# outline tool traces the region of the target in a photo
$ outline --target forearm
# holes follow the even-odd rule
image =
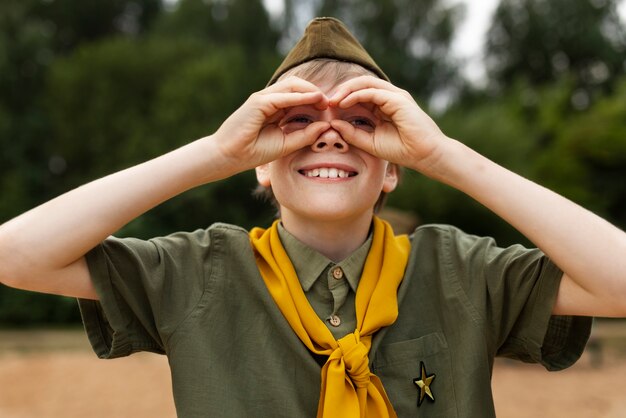
[[[292,77],[252,94],[245,103],[228,118],[214,134],[155,159],[90,183],[63,195],[0,226],[0,282],[25,289],[85,297],[96,297],[83,256],[101,241],[133,219],[162,202],[198,185],[224,178],[269,162],[311,144],[322,131],[329,128],[326,122],[314,122],[305,129],[286,135],[277,125],[278,118],[286,108],[303,105],[327,106],[327,100],[317,86],[304,80]]]
[[[364,132],[344,121],[331,121],[332,125],[350,144],[382,159],[411,168],[438,181],[449,185],[469,195],[511,224],[543,250],[564,272],[553,313],[626,316],[626,234],[597,216],[560,196],[497,165],[455,140],[446,137],[432,119],[421,110],[409,93],[382,80],[371,77],[358,77],[344,82],[329,101],[330,105],[344,109],[359,103],[372,103],[377,106],[380,115],[373,133]]]
[[[89,183],[56,198],[0,226],[0,271],[7,275],[31,275],[40,271],[51,271],[60,269],[73,263],[101,241],[138,216],[162,202],[191,188],[225,176],[228,171],[218,163],[209,137],[194,142],[157,158]]]
[[[626,288],[626,234],[603,219],[557,194],[501,167],[456,141],[448,139],[445,146],[445,157],[441,155],[431,169],[430,176],[460,190],[472,197],[511,224],[540,248],[578,285],[587,292],[608,303],[623,300]]]

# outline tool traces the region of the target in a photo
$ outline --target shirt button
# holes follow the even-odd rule
[[[339,267],[337,267],[332,270],[332,275],[334,279],[339,280],[343,278],[344,274],[341,268]]]
[[[329,320],[329,322],[332,326],[337,327],[341,324],[341,320],[339,316],[335,315],[331,315],[328,320]]]

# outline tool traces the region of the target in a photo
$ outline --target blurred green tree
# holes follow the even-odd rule
[[[518,81],[502,93],[487,100],[475,98],[459,102],[437,118],[437,122],[447,135],[458,139],[473,149],[504,166],[561,194],[608,219],[622,228],[626,228],[626,182],[626,118],[626,76],[616,80],[613,92],[605,95],[586,111],[571,111],[570,105],[573,80],[567,79],[538,88],[530,86],[527,82]],[[401,187],[390,196],[390,203],[397,207],[419,213],[423,222],[440,222],[453,224],[473,233],[496,237],[501,245],[519,242],[530,244],[524,237],[503,221],[460,192],[410,171]]]
[[[554,103],[541,115],[541,124],[549,126],[546,130],[553,132],[554,137],[537,158],[533,169],[536,177],[542,184],[559,191],[566,196],[609,219],[622,228],[626,227],[626,155],[626,80],[624,76],[615,82],[615,89],[610,95],[606,95],[593,106],[584,112],[580,112],[564,117],[562,113],[554,110],[564,106],[562,102],[568,102],[567,89],[554,86],[545,89],[539,100]]]
[[[7,219],[49,198],[48,185],[50,178],[49,166],[56,163],[46,154],[43,145],[48,137],[50,129],[48,116],[43,106],[47,78],[50,67],[57,57],[69,53],[78,45],[116,34],[134,34],[143,32],[161,9],[160,0],[121,0],[84,2],[76,0],[43,1],[39,0],[8,0],[0,3],[0,146],[3,151],[0,155],[0,188],[7,193],[0,201],[0,220]]]
[[[256,59],[260,56],[270,54],[277,60],[276,47],[280,33],[271,27],[268,14],[261,0],[180,0],[176,4],[172,13],[163,14],[151,34],[178,38],[185,37],[206,41],[206,48],[231,45],[243,48],[251,58]]]
[[[349,25],[396,84],[410,91],[421,103],[462,86],[449,46],[462,9],[437,0],[364,0],[300,2],[286,0],[284,16],[271,22],[260,0],[181,0],[166,7],[158,0],[83,2],[79,0],[8,0],[0,4],[0,174],[0,222],[77,185],[160,154],[211,132],[252,92],[262,88],[280,60],[276,47],[291,45],[307,20],[300,14],[338,16]],[[487,89],[466,90],[466,94],[436,118],[445,132],[508,168],[541,182],[626,227],[624,178],[626,81],[623,76],[624,29],[615,16],[615,0],[519,0],[503,0],[494,18],[486,54],[492,82]],[[249,197],[256,182],[251,171],[186,193],[162,205],[128,225],[120,234],[145,237],[201,227],[218,220],[249,226],[269,223],[273,209]],[[408,173],[402,187],[390,196],[391,205],[418,213],[424,222],[448,222],[474,233],[495,236],[502,244],[525,241],[516,231],[463,194],[414,173]],[[30,321],[65,321],[78,316],[73,301],[0,288],[0,323],[21,324]]]
[[[46,22],[54,33],[53,40],[54,50],[68,52],[82,44],[92,42],[106,37],[120,34],[131,35],[138,35],[146,32],[154,21],[161,13],[163,5],[161,0],[92,0],[88,1],[70,0],[39,1],[33,0],[28,0],[30,17]]]
[[[261,2],[246,0],[216,1],[183,0],[157,20],[149,34],[139,39],[113,38],[78,49],[66,59],[57,61],[51,72],[47,102],[53,125],[50,154],[55,156],[61,169],[56,184],[57,193],[83,183],[86,179],[97,177],[161,154],[192,140],[209,134],[253,92],[260,88],[267,82],[278,59],[276,51],[277,33],[269,27],[269,20]],[[217,219],[249,226],[268,222],[272,210],[249,196],[256,183],[253,174],[249,172],[228,180],[192,191],[157,208],[129,225],[121,233],[144,237],[185,229],[201,227]]]
[[[526,87],[519,85],[512,88],[505,94],[490,100],[476,100],[470,105],[465,101],[452,106],[443,114],[434,118],[447,136],[457,139],[483,155],[520,174],[532,177],[532,162],[536,154],[535,129],[526,123],[524,104],[518,99]],[[408,171],[398,190],[390,195],[390,204],[399,208],[417,213],[423,223],[449,223],[475,234],[491,236],[497,239],[500,244],[510,244],[516,242],[528,243],[524,237],[505,222],[466,195],[450,187],[434,181],[420,174]]]
[[[0,8],[0,135],[3,151],[0,155],[0,221],[4,221],[64,191],[98,177],[162,153],[211,132],[251,93],[266,84],[279,58],[276,50],[277,32],[271,28],[261,2],[241,0],[211,2],[181,1],[172,9],[164,10],[159,1],[114,1],[86,2],[67,0],[52,2],[31,0],[1,3]],[[176,229],[194,229],[219,220],[247,225],[267,224],[273,210],[249,196],[256,183],[252,173],[244,173],[226,181],[192,191],[159,207],[129,225],[120,234],[144,237],[168,233]],[[0,287],[0,323],[60,322],[78,318],[74,301]]]
[[[584,88],[590,96],[597,89],[611,88],[612,82],[624,72],[626,45],[626,33],[617,11],[618,0],[502,0],[497,8],[488,34],[486,48],[486,60],[491,80],[503,88],[521,77],[534,86],[553,82],[565,75],[574,81],[575,88]],[[584,104],[581,96],[579,105]]]
[[[490,88],[482,99],[509,93],[511,86],[526,86],[518,90],[518,97],[523,106],[523,118],[535,143],[535,155],[530,173],[538,181],[592,210],[596,211],[622,227],[626,226],[623,211],[624,191],[621,185],[626,172],[623,150],[626,143],[624,135],[625,119],[616,113],[623,109],[626,30],[616,10],[620,0],[523,0],[519,1],[501,0],[495,13],[486,44],[486,61],[490,77]]]
[[[54,187],[58,193],[80,185],[87,179],[96,178],[162,154],[176,147],[213,132],[225,118],[243,102],[249,93],[265,82],[269,71],[260,71],[258,76],[250,75],[244,50],[236,47],[208,49],[202,41],[191,39],[168,39],[159,37],[144,40],[112,39],[78,50],[66,59],[57,61],[52,69],[47,102],[52,128],[49,153],[60,163]],[[251,172],[189,192],[160,206],[131,224],[122,233],[145,237],[185,229],[202,227],[213,221],[219,220],[248,225],[267,221],[269,210],[263,211],[260,203],[251,198],[250,193],[254,186],[254,176]],[[227,201],[218,196],[234,188]]]
[[[43,138],[47,130],[47,118],[40,105],[41,95],[48,66],[53,57],[50,25],[40,19],[32,18],[29,14],[29,2],[8,1],[0,4],[0,149],[0,188],[3,194],[0,204],[0,220],[9,219],[12,215],[30,208],[37,201],[32,198],[42,191],[41,179],[46,177],[46,166],[40,163],[46,159],[37,145],[36,138]]]

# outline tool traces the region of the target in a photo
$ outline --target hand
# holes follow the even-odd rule
[[[396,164],[407,166],[422,172],[426,171],[438,157],[438,148],[446,138],[434,121],[420,108],[409,93],[383,80],[370,76],[363,76],[348,80],[339,86],[336,92],[329,100],[329,107],[349,108],[359,103],[373,103],[376,107],[377,125],[373,132],[362,130],[347,122],[339,120],[331,120],[332,127],[338,131],[347,142],[371,154]]]
[[[320,134],[330,126],[328,122],[318,122],[312,123],[304,129],[285,134],[278,124],[288,107],[304,105],[313,105],[321,110],[327,109],[328,99],[318,87],[308,81],[295,77],[290,77],[262,90],[252,94],[245,103],[230,116],[220,127],[213,136],[219,151],[232,171],[237,172],[256,167],[272,161],[313,143]]]

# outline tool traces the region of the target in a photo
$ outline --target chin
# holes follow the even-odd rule
[[[373,204],[367,208],[362,208],[348,207],[340,205],[318,204],[312,204],[304,207],[283,207],[282,212],[287,211],[301,219],[306,219],[315,222],[347,222],[347,221],[359,219],[365,216],[370,218],[373,214]]]
[[[362,193],[359,195],[346,190],[339,190],[335,193],[330,193],[326,191],[323,193],[300,193],[291,191],[284,193],[286,191],[274,189],[275,196],[281,207],[281,213],[289,212],[301,219],[309,219],[312,221],[322,221],[335,222],[343,220],[347,221],[352,219],[356,219],[372,215],[374,206],[378,198],[378,194],[370,193]]]

